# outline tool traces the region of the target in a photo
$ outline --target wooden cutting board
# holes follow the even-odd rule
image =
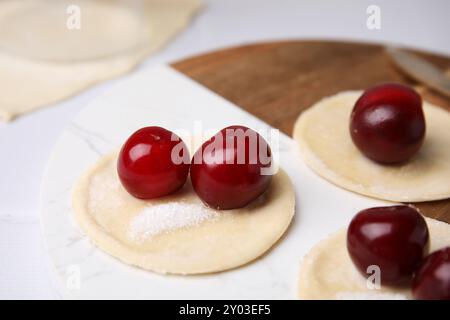
[[[419,85],[399,72],[386,55],[383,46],[346,42],[300,41],[284,41],[241,46],[213,52],[183,60],[172,65],[176,69],[276,128],[292,137],[293,124],[301,112],[323,97],[335,94],[344,90],[364,89],[380,82],[393,81],[414,85],[425,99],[450,111],[450,100]],[[419,203],[414,204],[426,215],[450,223],[450,199],[445,200]],[[450,70],[450,58],[413,51],[445,70]]]

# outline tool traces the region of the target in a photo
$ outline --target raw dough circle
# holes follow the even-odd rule
[[[124,190],[117,176],[116,167],[117,153],[102,159],[91,169],[82,176],[75,187],[73,198],[73,206],[75,219],[94,244],[104,251],[128,264],[161,273],[184,274],[195,274],[217,272],[237,267],[256,259],[272,247],[280,238],[289,226],[295,211],[295,196],[293,187],[286,173],[280,170],[273,178],[269,189],[260,197],[245,208],[225,211],[218,211],[204,207],[188,182],[179,192],[163,198],[146,201],[134,198]],[[163,208],[146,216],[144,210],[158,205],[154,208]],[[163,219],[160,215],[165,215],[167,219]]]
[[[323,99],[301,114],[295,125],[293,136],[299,145],[301,154],[307,164],[318,174],[336,185],[357,193],[381,199],[402,202],[417,202],[450,198],[450,113],[427,102],[423,104],[427,127],[425,142],[419,152],[409,161],[402,165],[380,165],[368,159],[354,146],[349,133],[349,121],[351,112],[355,102],[361,95],[363,91],[348,91]]]
[[[80,0],[74,5],[71,1],[25,0],[16,0],[0,21],[0,46],[13,54],[38,59],[67,62],[107,57],[123,53],[142,46],[145,40],[151,36],[149,27],[141,13],[143,8],[139,8],[137,3],[130,2],[127,6],[125,2],[111,1],[92,1]],[[71,21],[79,23],[79,25],[71,25]]]
[[[304,257],[300,270],[298,289],[299,298],[304,299],[411,299],[411,293],[409,288],[402,288],[382,287],[378,290],[374,289],[369,289],[366,284],[366,280],[357,270],[354,266],[348,254],[346,244],[346,228],[344,228],[323,240],[313,247],[308,254]],[[450,245],[450,224],[425,217],[430,233],[430,252],[437,250]]]
[[[130,12],[117,10],[100,10],[101,5],[110,7],[114,4],[105,4],[113,1],[105,0],[100,4],[93,0],[83,1],[81,30],[70,30],[72,37],[67,37],[60,29],[51,27],[53,19],[47,20],[33,9],[37,6],[50,6],[49,12],[59,12],[57,19],[67,19],[66,7],[59,10],[62,0],[46,0],[46,5],[42,4],[43,0],[0,0],[0,85],[2,92],[0,99],[0,121],[10,121],[18,116],[63,100],[97,83],[128,72],[149,55],[160,49],[182,29],[187,25],[191,18],[201,7],[201,0],[139,1],[144,7],[141,13],[147,26],[135,33],[135,28],[139,23]],[[100,29],[93,30],[83,17],[102,23]],[[17,16],[30,11],[33,17],[25,22]],[[35,36],[31,40],[17,34],[22,31]],[[105,28],[111,27],[111,20],[114,20],[113,34],[105,32]],[[57,45],[47,45],[57,37],[62,38]],[[98,38],[103,33],[103,40],[97,40],[92,44],[94,38]],[[108,58],[96,59],[91,58],[108,55]],[[128,0],[119,0],[124,4],[131,4]],[[140,44],[140,37],[144,38],[143,48]],[[81,2],[77,0],[69,4],[80,4]],[[94,17],[95,12],[100,15],[100,19]],[[108,40],[111,36],[115,37],[112,42]],[[78,40],[84,45],[75,45]],[[139,42],[136,48],[135,39]],[[120,11],[124,16],[122,20]],[[121,19],[117,21],[113,17]],[[67,24],[65,20],[61,24]]]

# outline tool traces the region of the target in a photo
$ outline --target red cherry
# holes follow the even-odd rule
[[[408,87],[400,84],[391,83],[377,86],[367,89],[356,102],[351,115],[350,127],[350,131],[353,142],[364,155],[373,160],[382,163],[399,163],[407,160],[417,153],[423,142],[425,134],[425,120],[422,108],[422,101],[420,95]]]
[[[230,126],[220,131],[197,150],[191,161],[191,179],[193,187],[197,194],[208,206],[218,209],[231,209],[243,207],[261,195],[269,186],[272,176],[261,174],[263,168],[269,168],[272,160],[271,151],[265,140],[255,131],[243,126]]]
[[[422,263],[416,272],[413,279],[412,288],[413,295],[415,299],[430,300],[450,300],[450,247],[446,247],[431,254],[424,258]]]
[[[129,193],[137,198],[148,199],[164,196],[176,191],[184,185],[189,171],[189,153],[187,148],[183,141],[176,135],[170,131],[160,127],[153,126],[140,129],[131,135],[122,147],[118,158],[117,171],[122,184]]]
[[[354,265],[363,275],[367,276],[367,268],[372,265],[380,267],[381,285],[397,285],[404,284],[410,281],[414,271],[421,261],[428,248],[429,233],[425,220],[413,207],[399,205],[401,206],[378,207],[362,210],[352,219],[347,232],[347,248]]]

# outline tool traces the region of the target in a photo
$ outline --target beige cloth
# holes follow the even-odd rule
[[[34,59],[28,59],[18,55],[13,55],[4,50],[0,52],[0,86],[1,90],[0,101],[0,121],[9,121],[20,115],[65,99],[101,81],[115,77],[130,71],[147,56],[162,47],[179,31],[187,24],[192,16],[201,6],[200,0],[146,0],[143,13],[151,35],[139,49],[97,60],[88,60],[70,63],[50,62]],[[30,5],[29,1],[14,1],[0,1],[0,19],[8,19],[7,14],[21,6]],[[129,27],[125,33],[118,22],[117,35],[114,45],[121,41],[121,37],[127,37],[126,32],[131,32]],[[14,44],[14,36],[4,40],[9,45]],[[104,9],[99,19],[100,20],[109,15]],[[67,55],[74,55],[72,49],[67,51]],[[58,47],[59,54],[64,52]],[[49,29],[49,33],[56,32]],[[55,33],[48,36],[55,37]],[[0,34],[5,32],[4,27]]]

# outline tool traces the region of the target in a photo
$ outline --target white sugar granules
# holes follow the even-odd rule
[[[200,203],[196,204],[180,202],[176,202],[172,203],[166,203],[147,206],[143,211],[132,219],[129,226],[129,237],[134,241],[143,241],[155,235],[167,232],[184,227],[195,226],[208,219],[212,219],[217,217],[218,213],[213,210],[206,207]]]

